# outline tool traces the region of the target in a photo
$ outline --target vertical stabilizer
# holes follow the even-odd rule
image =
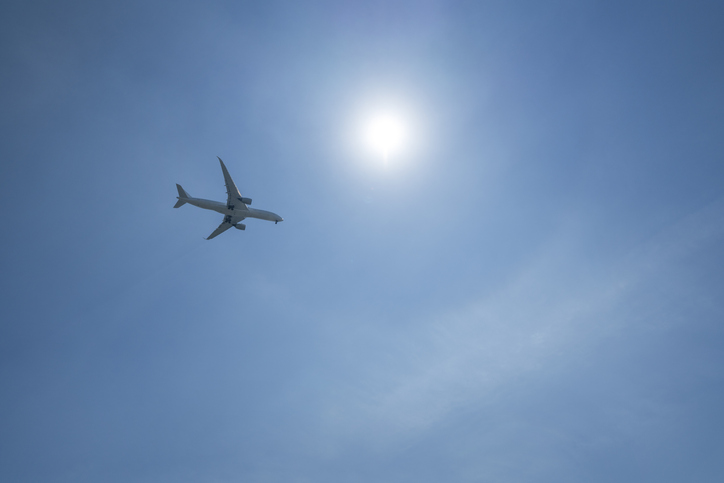
[[[189,199],[190,197],[185,191],[179,184],[176,184],[179,196],[178,197],[178,201],[174,206],[174,208],[178,208],[182,206],[186,203],[186,199]]]

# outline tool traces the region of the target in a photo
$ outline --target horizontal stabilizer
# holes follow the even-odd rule
[[[175,204],[173,208],[178,208],[182,206],[186,203],[184,200],[179,199],[176,204]]]

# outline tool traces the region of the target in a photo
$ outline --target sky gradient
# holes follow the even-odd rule
[[[0,204],[4,207],[0,246],[0,480],[18,482],[637,482],[721,482],[724,470],[724,8],[719,2],[615,1],[374,1],[4,2],[0,9]],[[222,157],[242,194],[286,220],[278,225],[258,220],[206,242],[222,216],[187,205],[174,211],[177,182],[192,196],[225,201],[223,179],[216,156]],[[384,162],[359,143],[361,118],[377,109],[391,109],[407,119],[411,137],[406,148]]]

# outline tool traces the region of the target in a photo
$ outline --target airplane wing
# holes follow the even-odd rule
[[[233,226],[240,221],[241,221],[245,218],[237,216],[232,217],[228,215],[224,217],[224,221],[218,226],[216,230],[209,235],[206,239],[207,240],[214,238],[220,234],[224,232]]]
[[[241,196],[239,191],[224,164],[222,160],[217,156],[217,159],[219,159],[225,182],[227,193],[227,206],[232,206],[238,209],[246,210],[248,206],[240,200]]]

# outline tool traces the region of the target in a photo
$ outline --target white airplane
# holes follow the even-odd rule
[[[276,214],[268,211],[250,208],[246,205],[251,205],[252,200],[249,198],[242,197],[239,191],[227,170],[222,160],[218,157],[224,177],[228,197],[226,204],[223,203],[189,196],[183,188],[178,184],[176,184],[179,194],[178,201],[173,208],[178,208],[187,203],[201,208],[215,211],[224,215],[224,220],[214,232],[205,239],[209,240],[217,236],[232,227],[232,226],[240,230],[245,230],[246,226],[239,222],[247,218],[254,218],[276,222],[283,221],[283,218]]]

